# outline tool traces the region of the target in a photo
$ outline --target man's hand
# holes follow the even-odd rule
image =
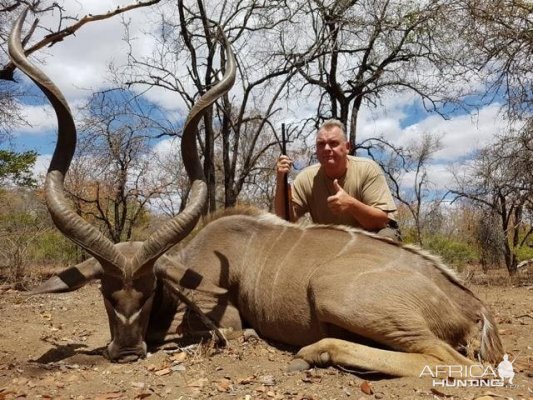
[[[276,166],[276,170],[278,178],[279,177],[281,177],[289,173],[291,169],[292,165],[292,161],[289,157],[285,155],[281,155],[278,159]]]
[[[330,209],[334,214],[343,214],[349,212],[354,200],[351,196],[347,194],[339,184],[337,178],[333,182],[334,188],[336,192],[334,195],[328,197],[327,202]]]

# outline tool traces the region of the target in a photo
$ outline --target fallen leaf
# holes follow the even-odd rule
[[[123,393],[119,391],[115,391],[117,392],[110,392],[98,395],[95,398],[95,400],[101,400],[118,399],[123,397]]]
[[[136,400],[141,400],[145,398],[150,397],[152,394],[148,392],[138,393],[134,398]]]
[[[51,313],[45,312],[44,312],[40,314],[42,318],[48,321],[49,321],[53,318],[52,317]]]
[[[179,352],[181,353],[177,353],[173,354],[170,358],[170,361],[174,363],[181,363],[185,361],[187,357],[187,353],[183,352]]]
[[[487,391],[483,393],[483,396],[493,397],[497,398],[501,398],[506,397],[489,391]]]
[[[0,394],[0,400],[4,400],[12,397],[9,395],[15,395],[15,392],[11,391],[3,391],[6,389],[1,389]]]
[[[367,381],[363,381],[360,386],[361,391],[366,394],[368,395],[372,395],[374,392],[372,386],[372,384]]]
[[[162,376],[170,374],[173,371],[169,368],[164,368],[155,372],[155,375],[158,376]]]
[[[320,383],[321,381],[322,376],[318,374],[314,374],[313,371],[309,370],[307,371],[306,372],[306,377],[302,378],[302,381],[308,383]]]
[[[201,378],[199,379],[194,381],[188,384],[187,387],[193,387],[200,388],[204,386],[208,381],[208,379],[206,378]]]
[[[450,398],[448,397],[453,397],[453,395],[449,395],[445,393],[434,388],[432,388],[430,389],[433,394],[439,397]]]
[[[256,376],[254,375],[246,377],[242,378],[239,378],[237,381],[238,384],[244,385],[252,383],[255,380]]]
[[[228,379],[223,378],[216,382],[215,385],[218,391],[221,392],[228,392],[230,388],[231,383],[232,382]]]

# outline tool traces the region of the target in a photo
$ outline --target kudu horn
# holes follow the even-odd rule
[[[76,143],[76,129],[70,109],[62,93],[45,74],[27,60],[21,42],[21,29],[28,10],[25,10],[17,20],[10,35],[8,45],[9,53],[15,65],[33,80],[49,99],[57,115],[58,127],[58,139],[46,178],[45,189],[46,202],[54,223],[62,233],[97,259],[107,273],[119,277],[131,277],[150,272],[154,262],[158,257],[188,234],[196,224],[207,201],[207,191],[196,143],[197,126],[206,109],[231,88],[235,80],[236,72],[236,62],[227,39],[223,36],[227,59],[224,77],[194,104],[184,125],[181,148],[184,165],[192,185],[190,199],[186,208],[179,214],[151,235],[133,259],[129,261],[115,248],[113,243],[94,227],[70,209],[64,193],[64,180],[74,154]]]

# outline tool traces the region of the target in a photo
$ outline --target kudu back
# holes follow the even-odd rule
[[[57,116],[58,126],[57,142],[46,177],[45,188],[46,203],[54,223],[63,234],[93,256],[85,262],[65,270],[57,276],[53,277],[34,290],[33,294],[62,292],[75,290],[92,280],[99,279],[111,330],[111,341],[107,349],[108,357],[114,361],[131,361],[146,356],[145,337],[148,333],[154,299],[161,288],[161,281],[180,283],[185,287],[195,287],[200,290],[219,292],[219,288],[202,284],[200,277],[187,273],[164,253],[190,233],[197,222],[206,203],[207,192],[196,143],[197,126],[207,109],[234,85],[236,69],[235,59],[227,40],[222,36],[226,52],[225,73],[221,80],[201,97],[193,106],[184,125],[181,148],[184,165],[191,182],[190,196],[186,208],[178,215],[164,224],[145,241],[115,244],[71,209],[65,196],[64,181],[76,147],[76,128],[68,105],[61,92],[45,74],[27,60],[21,42],[22,26],[27,13],[26,9],[14,24],[8,43],[9,55],[16,66],[35,82],[51,102]],[[158,304],[164,310],[167,304]]]

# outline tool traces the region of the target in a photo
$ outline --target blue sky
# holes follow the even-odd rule
[[[358,126],[359,141],[369,137],[382,136],[397,145],[407,145],[425,132],[438,135],[442,138],[443,149],[438,152],[430,168],[430,177],[436,188],[446,187],[450,182],[449,166],[455,163],[466,162],[473,151],[491,142],[495,135],[506,129],[506,123],[503,119],[498,104],[481,107],[478,113],[457,112],[446,121],[439,114],[425,112],[415,96],[408,94],[395,94],[384,97],[381,105],[375,108],[366,108],[361,111]],[[77,34],[46,50],[39,57],[46,63],[41,67],[63,92],[73,110],[84,103],[92,91],[104,88],[107,65],[111,62],[118,64],[126,59],[127,49],[122,40],[123,31],[119,17],[86,25]],[[36,169],[37,174],[45,171],[55,142],[55,116],[47,103],[41,104],[33,98],[28,97],[22,107],[33,128],[23,128],[15,132],[15,150],[35,150],[40,154]],[[152,46],[151,39],[141,32],[147,25],[143,23],[148,18],[149,8],[127,13],[126,18],[131,19],[130,30],[136,39],[134,44],[140,53],[149,52]],[[157,90],[149,93],[147,101],[152,101],[177,117],[186,115],[186,111],[174,93]],[[108,10],[100,2],[93,0],[81,2],[70,1],[65,2],[71,14],[100,13]],[[32,83],[26,80],[28,93],[35,93]],[[314,109],[313,103],[300,109]],[[403,183],[409,185],[409,175]],[[128,2],[120,1],[115,4],[125,4]],[[164,144],[158,148],[165,148]]]

